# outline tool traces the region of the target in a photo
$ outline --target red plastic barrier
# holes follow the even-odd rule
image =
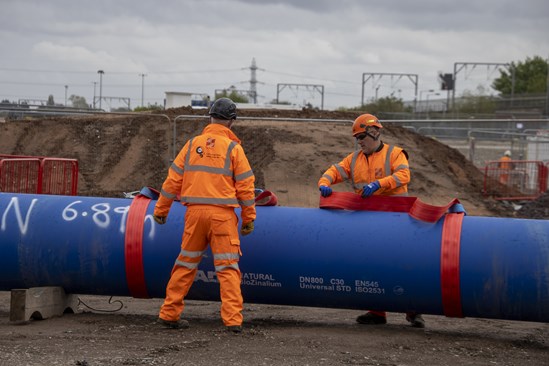
[[[36,158],[14,158],[12,159],[0,159],[0,192],[27,193],[40,193],[41,182],[40,167],[40,159]]]
[[[498,161],[491,161],[487,162],[484,170],[484,183],[483,192],[484,196],[491,196],[498,200],[534,200],[547,191],[547,168],[542,161],[530,161],[512,160],[503,165]]]
[[[41,160],[42,180],[42,185],[41,189],[43,194],[72,195],[77,195],[78,171],[78,160],[73,159],[45,158]]]
[[[77,195],[78,170],[78,160],[71,159],[7,155],[0,155],[0,192],[27,193],[48,194],[67,195]]]

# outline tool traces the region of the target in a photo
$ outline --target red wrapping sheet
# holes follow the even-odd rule
[[[455,198],[446,205],[442,206],[436,206],[424,203],[418,197],[404,196],[372,196],[363,198],[356,194],[351,192],[333,192],[329,197],[320,197],[319,207],[325,209],[336,209],[357,210],[394,212],[405,212],[415,219],[428,222],[437,222],[448,210],[452,206],[461,202]]]

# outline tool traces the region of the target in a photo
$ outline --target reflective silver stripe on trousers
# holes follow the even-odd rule
[[[185,256],[190,258],[194,258],[201,257],[205,251],[190,251],[182,249],[180,252],[180,255]]]
[[[215,261],[216,260],[228,260],[237,259],[237,261],[240,257],[239,253],[219,253],[213,255]]]
[[[238,263],[236,263],[229,265],[215,266],[216,273],[217,272],[219,272],[227,268],[231,268],[236,270],[240,270],[239,269]]]
[[[202,256],[205,251],[193,251],[183,250],[183,248],[180,252],[180,255],[191,258],[199,258],[200,256],[200,261],[195,263],[193,262],[182,261],[178,259],[175,261],[175,265],[182,266],[191,269],[196,269],[202,259]]]
[[[185,261],[176,260],[174,264],[183,267],[185,267],[191,269],[195,269],[198,267],[199,263],[200,262],[196,263],[184,262]]]
[[[239,253],[217,253],[219,254],[214,254],[214,261],[217,260],[238,260],[240,257]],[[234,264],[227,265],[223,265],[215,266],[216,273],[222,270],[227,268],[231,268],[236,270],[240,270],[239,269],[238,263],[232,263]]]

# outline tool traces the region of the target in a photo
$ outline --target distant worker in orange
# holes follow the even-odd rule
[[[170,167],[154,210],[154,219],[159,224],[165,224],[171,205],[179,194],[181,203],[186,205],[185,224],[180,253],[176,259],[166,291],[166,296],[159,314],[158,323],[170,328],[188,328],[188,322],[180,318],[184,308],[184,299],[192,285],[201,259],[209,243],[212,250],[215,269],[220,286],[221,308],[221,317],[227,330],[237,333],[242,332],[242,317],[243,301],[241,290],[241,274],[238,263],[241,254],[238,230],[238,218],[233,209],[240,206],[242,223],[240,231],[241,235],[249,235],[254,229],[254,221],[256,217],[254,185],[255,178],[243,149],[237,136],[230,130],[237,116],[235,103],[227,98],[220,98],[213,103],[209,112],[210,124],[205,127],[202,134],[187,141]]]
[[[361,148],[350,154],[337,164],[331,166],[318,181],[318,186],[322,196],[326,197],[332,194],[331,185],[350,180],[354,191],[363,198],[373,195],[408,195],[407,185],[410,181],[410,173],[407,152],[399,147],[386,144],[380,140],[382,128],[381,124],[375,116],[370,114],[362,114],[353,122],[352,132]],[[386,311],[372,310],[357,317],[356,322],[363,324],[387,324]],[[422,328],[426,325],[420,313],[408,312],[406,318],[412,326]]]
[[[511,161],[511,152],[510,150],[506,150],[503,155],[499,160],[498,168],[500,169],[500,179],[499,179],[501,184],[507,185],[509,178],[509,171],[513,168],[513,164],[509,161]]]

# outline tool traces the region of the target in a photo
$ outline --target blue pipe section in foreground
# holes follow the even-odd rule
[[[273,206],[257,208],[256,230],[250,235],[242,238],[240,267],[243,275],[242,288],[245,302],[254,303],[353,309],[379,309],[397,312],[412,310],[425,314],[449,315],[443,304],[444,290],[441,245],[444,217],[435,223],[420,222],[405,213],[335,210]],[[131,201],[127,199],[0,193],[0,290],[46,286],[62,286],[67,293],[126,296],[134,296],[128,284],[125,241]],[[465,216],[462,220],[455,282],[457,298],[446,299],[460,306],[460,316],[498,319],[549,322],[549,221]],[[163,298],[172,267],[179,252],[185,212],[185,206],[174,203],[166,225],[160,226],[152,221],[154,199],[144,206],[140,254],[137,262],[142,261],[143,285],[149,297]],[[188,299],[219,301],[219,289],[211,255],[209,251],[203,258]]]

